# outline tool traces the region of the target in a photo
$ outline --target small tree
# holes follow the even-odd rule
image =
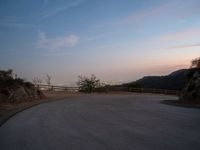
[[[193,60],[192,59],[191,68],[193,68],[200,69],[200,57],[198,58],[197,58]]]
[[[29,82],[25,81],[26,80],[18,77],[17,76],[17,75],[13,73],[14,72],[10,69],[8,70],[0,70],[0,92],[2,92],[6,95],[9,95],[11,91],[17,88],[19,88],[19,86],[27,87],[30,88],[28,87],[33,87],[33,84]]]
[[[0,78],[2,79],[4,79],[7,78],[5,79],[9,78],[13,78],[13,71],[14,70],[10,69],[6,71],[4,70],[0,70]]]
[[[2,88],[3,89],[6,87],[10,87],[8,86],[14,85],[15,82],[13,78],[13,72],[10,68],[10,70],[0,70],[0,92]]]
[[[93,73],[90,78],[83,76],[78,76],[79,80],[78,79],[77,85],[79,86],[79,90],[83,92],[89,93],[94,92],[95,89],[99,87],[100,87],[100,80],[96,78],[96,77]]]
[[[193,75],[196,71],[200,71],[200,57],[198,58],[197,58],[191,61],[191,66],[187,75],[189,80],[190,80]]]

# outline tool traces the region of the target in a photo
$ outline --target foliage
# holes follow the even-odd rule
[[[79,87],[79,91],[83,92],[88,93],[94,92],[96,88],[99,88],[101,86],[100,81],[93,73],[91,76],[92,77],[78,76],[79,80],[78,80],[77,84]]]
[[[200,57],[198,58],[197,58],[191,61],[191,66],[187,75],[189,79],[190,80],[193,75],[196,71],[200,71]]]
[[[0,89],[3,89],[5,87],[9,87],[7,86],[13,85],[14,81],[13,77],[12,70],[6,70],[8,71],[0,70]]]
[[[199,99],[200,101],[200,57],[198,58],[197,58],[193,60],[192,59],[190,70],[189,68],[189,73],[187,74],[188,76],[188,80],[186,85],[180,96],[180,100],[190,103],[194,103],[198,104],[200,103]]]
[[[16,77],[13,77],[14,75],[12,70],[10,69],[8,70],[0,70],[0,92],[7,94],[8,89],[14,89],[18,87],[20,85],[28,87],[32,87],[33,85],[32,83],[24,81],[23,79],[17,77],[17,75],[14,76]]]
[[[12,70],[0,70],[0,95],[2,99],[0,99],[0,102],[20,102],[28,100],[39,99],[44,97],[43,93],[38,89],[37,90],[31,82],[29,82],[25,81],[25,80],[18,77],[17,76],[15,73],[14,75]]]
[[[9,79],[12,78],[13,78],[13,71],[10,69],[6,71],[4,70],[0,70],[0,79],[8,79],[9,77]]]
[[[192,60],[191,64],[191,68],[195,68],[200,69],[200,57],[198,58],[197,58],[193,60]]]

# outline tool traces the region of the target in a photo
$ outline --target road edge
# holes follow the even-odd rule
[[[185,103],[181,103],[177,100],[164,100],[159,103],[161,103],[167,105],[178,107],[187,108],[200,109],[200,105],[192,104]]]
[[[4,123],[5,123],[11,118],[17,114],[28,109],[36,106],[42,104],[52,102],[58,101],[62,100],[66,98],[69,98],[70,96],[61,98],[49,99],[45,99],[32,104],[31,102],[28,106],[24,106],[20,108],[15,108],[17,109],[12,110],[4,115],[3,114],[0,118],[0,127],[2,127]]]

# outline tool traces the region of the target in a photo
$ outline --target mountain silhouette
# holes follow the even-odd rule
[[[140,79],[133,82],[128,83],[121,85],[127,87],[144,88],[151,88],[160,89],[177,90],[182,90],[184,87],[186,83],[189,70],[190,69],[183,69],[172,72],[168,75],[164,76],[146,76]]]

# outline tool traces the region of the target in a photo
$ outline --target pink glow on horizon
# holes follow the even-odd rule
[[[171,41],[184,40],[192,38],[195,39],[193,38],[199,37],[200,33],[200,27],[195,27],[197,28],[192,28],[177,32],[174,33],[170,33],[166,35],[160,36],[158,39],[162,41]]]

